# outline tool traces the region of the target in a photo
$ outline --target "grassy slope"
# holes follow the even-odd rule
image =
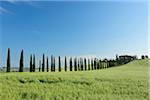
[[[148,65],[148,60],[141,60],[139,61],[135,61],[123,66],[106,69],[99,70],[95,71],[71,72],[56,72],[54,73],[48,72],[41,73],[43,72],[37,73],[39,72],[33,73],[26,72],[22,73],[1,73],[0,76],[0,100],[17,100],[26,99],[28,100],[32,98],[33,99],[45,100],[52,99],[62,99],[66,100],[66,99],[70,100],[75,99],[83,99],[96,100],[94,99],[101,100],[148,100],[148,68],[150,65]]]

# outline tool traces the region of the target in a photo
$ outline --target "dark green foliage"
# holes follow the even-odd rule
[[[48,56],[47,58],[47,63],[46,61],[47,65],[47,72],[49,72],[49,67]]]
[[[96,57],[94,60],[94,70],[96,70]]]
[[[93,59],[91,59],[91,65],[92,71],[94,69],[93,66]]]
[[[65,71],[67,71],[67,58],[65,56]]]
[[[108,64],[110,64],[108,59],[107,61],[107,66],[109,69],[110,65]]]
[[[100,69],[99,63],[97,59],[97,69]]]
[[[108,69],[109,67],[108,60],[106,60],[106,65]],[[117,62],[117,61],[116,60],[116,62]],[[117,65],[118,65],[118,64],[117,63]]]
[[[44,72],[45,68],[45,55],[43,53],[43,57],[42,68],[42,72]]]
[[[39,62],[39,73],[41,70],[41,59]]]
[[[115,62],[116,64],[115,60],[109,60],[109,67],[111,67],[115,66]]]
[[[90,59],[88,59],[88,70],[90,70]]]
[[[145,58],[148,58],[148,55],[145,55]]]
[[[77,71],[77,58],[75,58],[74,61],[74,70]]]
[[[118,55],[117,53],[116,55],[116,61],[118,61],[119,60]]]
[[[103,68],[105,68],[105,60],[101,61],[103,62]]]
[[[147,59],[148,57],[148,55],[144,55],[146,56],[142,55],[141,58],[142,59]]]
[[[70,58],[70,71],[72,71],[72,58]]]
[[[141,57],[141,59],[144,59],[145,58],[143,54]]]
[[[105,57],[104,61],[104,65],[106,69],[108,67],[107,64],[107,59]]]
[[[53,55],[51,55],[51,71],[53,71]]]
[[[78,69],[80,72],[80,62],[78,58]]]
[[[51,56],[51,71],[54,71],[55,73],[55,58],[52,54]]]
[[[35,55],[33,55],[33,60],[32,71],[35,72]]]
[[[83,59],[81,57],[80,59],[81,71],[83,71]]]
[[[102,69],[102,63],[100,59],[99,62],[99,68]]]
[[[53,66],[53,70],[55,73],[55,58],[54,56]]]
[[[55,58],[52,54],[51,56],[51,71],[54,71],[55,73]]]
[[[110,60],[107,60],[107,65],[109,69],[110,66]]]
[[[10,48],[8,48],[8,52],[7,61],[7,71],[5,72],[10,72],[10,66],[11,68],[10,59]]]
[[[19,71],[19,72],[23,72],[24,63],[23,62],[23,49],[21,52],[20,58]]]
[[[32,55],[30,55],[30,71],[31,73],[33,68],[32,67]]]
[[[86,59],[85,57],[84,60],[85,72],[87,70],[87,66]]]
[[[59,56],[58,60],[59,68],[59,73],[61,70],[61,57]]]
[[[105,68],[105,63],[103,59],[102,62],[102,68]]]

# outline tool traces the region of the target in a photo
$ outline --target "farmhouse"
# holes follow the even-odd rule
[[[125,64],[136,59],[136,57],[135,56],[125,55],[121,55],[120,57],[119,55],[118,62],[120,64]]]

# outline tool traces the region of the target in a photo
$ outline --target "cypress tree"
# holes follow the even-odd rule
[[[80,61],[81,60],[80,64],[81,62],[81,71],[83,71],[83,59],[81,57]]]
[[[65,71],[67,71],[67,59],[65,55]]]
[[[101,70],[102,67],[101,60],[99,60],[99,67]]]
[[[101,61],[101,67],[103,70],[104,67],[104,63],[102,59]]]
[[[53,71],[53,55],[51,55],[51,71]]]
[[[108,66],[107,61],[107,59],[104,60],[105,64],[105,68],[109,67]]]
[[[58,59],[59,65],[59,71],[61,71],[61,59],[60,55]]]
[[[103,68],[105,68],[105,61],[103,59]]]
[[[22,49],[20,57],[20,61],[19,72],[23,72],[23,66],[24,68],[23,59],[23,51]]]
[[[30,55],[30,72],[32,72],[32,55]]]
[[[111,60],[107,61],[109,62],[109,67],[111,67]]]
[[[84,58],[84,60],[85,72],[87,69],[86,58]]]
[[[110,67],[114,66],[113,65],[113,61],[111,59],[110,61]]]
[[[75,57],[74,62],[74,70],[77,71],[77,59]]]
[[[54,62],[53,69],[54,67],[53,71],[55,72],[55,56],[54,58]]]
[[[39,60],[39,73],[41,70],[41,60]]]
[[[100,69],[99,62],[97,59],[97,69]]]
[[[47,72],[49,72],[49,67],[48,56],[47,59]]]
[[[33,55],[33,62],[32,71],[35,72],[35,55]]]
[[[79,58],[79,69],[81,72],[81,58]]]
[[[108,67],[110,67],[110,60],[107,61],[108,65],[107,63]]]
[[[70,58],[70,71],[72,71],[72,58]]]
[[[94,60],[94,70],[96,70],[96,57]]]
[[[10,66],[11,68],[10,59],[10,48],[8,48],[8,52],[7,61],[7,72],[10,72]]]
[[[93,71],[93,59],[91,59],[91,65]]]
[[[42,68],[42,72],[44,72],[45,68],[45,55],[43,53],[43,57]]]
[[[88,59],[88,70],[90,70],[90,59]]]
[[[78,58],[78,70],[80,70],[80,62]]]

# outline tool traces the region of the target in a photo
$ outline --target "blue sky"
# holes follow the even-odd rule
[[[45,53],[48,57],[52,54],[56,56],[86,56],[90,57],[96,56],[102,58],[110,58],[115,57],[116,53],[120,54],[118,55],[124,54],[137,55],[146,54],[148,51],[148,4],[146,1],[142,2],[134,1],[131,2],[127,1],[122,2],[114,1],[106,1],[108,2],[100,1],[83,1],[77,2],[59,1],[55,2],[45,1],[38,1],[40,2],[30,1],[19,2],[12,0],[7,1],[0,1],[0,41],[1,45],[0,60],[0,65],[6,65],[7,49],[8,47],[11,48],[12,66],[18,66],[21,49],[24,49],[25,61],[25,66],[28,66],[29,58],[31,53],[36,53],[36,59],[38,60],[42,58],[42,54]]]

